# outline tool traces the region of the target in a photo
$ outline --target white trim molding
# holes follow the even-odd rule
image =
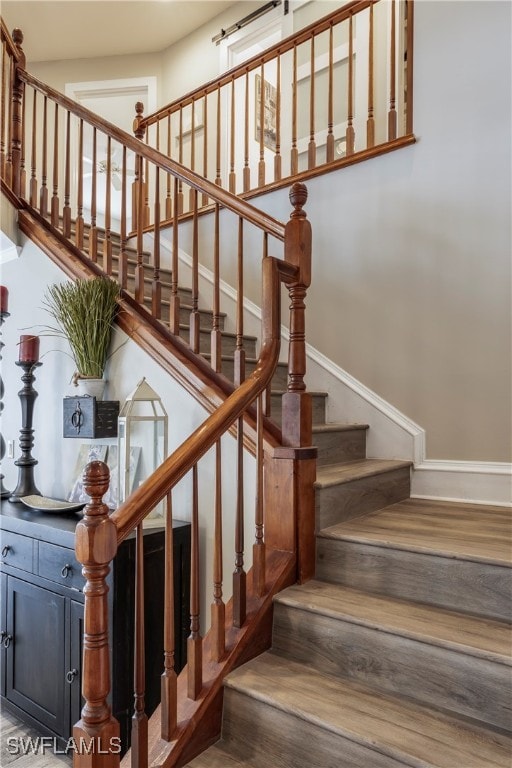
[[[428,498],[445,500],[488,504],[512,507],[512,464],[496,462],[444,461],[440,460],[426,459],[413,468],[411,495],[416,498]]]

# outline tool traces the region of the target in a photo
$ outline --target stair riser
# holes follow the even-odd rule
[[[313,444],[318,447],[318,466],[327,465],[365,458],[366,454],[366,430],[357,429],[349,430],[345,429],[338,431],[314,432],[313,436]]]
[[[200,326],[202,330],[211,330],[213,318],[212,313],[206,310],[200,310]],[[183,325],[188,325],[190,322],[190,308],[181,306],[179,314],[179,322]],[[170,311],[169,304],[162,303],[161,310],[161,319],[168,324]],[[222,315],[219,319],[220,330],[222,330],[224,325],[224,318]]]
[[[320,424],[325,423],[326,417],[325,411],[326,401],[326,396],[322,394],[312,394],[312,420],[313,424]],[[276,423],[281,424],[282,418],[282,413],[281,409],[282,403],[282,393],[271,393],[271,417]]]
[[[227,688],[224,693],[223,726],[223,737],[230,752],[240,760],[250,761],[250,765],[260,768],[369,768],[403,768],[403,763],[315,724],[298,718],[288,712],[275,708],[249,696]]]
[[[316,578],[323,580],[402,599],[417,601],[459,611],[463,611],[494,619],[510,620],[510,596],[512,592],[512,569],[501,566],[403,550],[325,538],[320,535],[317,540]]]
[[[316,525],[318,530],[349,519],[354,518],[407,498],[410,494],[410,468],[404,467],[353,481],[316,489]]]
[[[235,350],[236,338],[232,336],[222,336],[221,345],[222,355],[233,355]],[[200,354],[211,354],[211,332],[202,330],[200,333]],[[256,343],[254,339],[248,338],[244,338],[244,348],[248,356],[254,357],[256,353]],[[189,328],[180,328],[180,337],[189,342]]]
[[[279,363],[272,379],[272,388],[279,389],[285,389],[287,384],[287,366]],[[229,380],[234,381],[234,364],[233,360],[225,359],[222,362],[222,372]],[[256,363],[253,361],[246,361],[246,375],[248,376],[255,369]]]
[[[498,662],[474,656],[461,649],[457,650],[430,644],[425,636],[421,641],[385,631],[385,616],[382,627],[371,627],[277,603],[274,608],[273,651],[329,674],[347,678],[392,694],[414,697],[417,701],[479,720],[499,728],[510,729],[510,714],[512,703],[510,668]]]

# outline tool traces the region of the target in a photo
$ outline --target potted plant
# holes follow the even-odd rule
[[[81,386],[82,393],[94,395],[101,400],[105,383],[103,376],[112,335],[114,319],[118,308],[119,286],[109,277],[98,276],[90,279],[79,279],[74,282],[54,284],[48,288],[43,301],[45,310],[55,319],[57,327],[47,327],[50,333],[67,339],[76,368],[73,380],[76,386]]]

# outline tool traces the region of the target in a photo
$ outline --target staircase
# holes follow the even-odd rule
[[[512,700],[510,610],[511,580],[510,511],[502,508],[409,499],[407,463],[364,459],[366,427],[317,423],[314,438],[319,447],[319,467],[316,488],[317,550],[316,579],[287,588],[274,599],[273,648],[232,673],[225,682],[222,739],[188,765],[192,768],[318,768],[416,766],[424,768],[509,768],[512,760],[511,717]]]

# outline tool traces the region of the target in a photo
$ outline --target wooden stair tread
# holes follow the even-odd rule
[[[398,460],[360,459],[322,467],[320,467],[317,472],[316,487],[326,487],[337,485],[399,469],[410,467],[413,462]]]
[[[500,733],[477,726],[466,720],[451,717],[442,712],[385,694],[351,681],[334,678],[287,659],[268,652],[245,664],[226,678],[225,685],[271,706],[396,759],[409,766],[447,768],[509,768],[512,751],[512,739]]]
[[[435,645],[507,665],[512,667],[512,628],[509,624],[401,599],[373,594],[349,587],[312,580],[304,584],[289,587],[274,598],[275,602],[303,610],[317,613],[382,631]]]
[[[328,423],[313,425],[312,430],[313,434],[317,433],[336,432],[359,430],[365,431],[369,429],[369,425],[356,423],[353,424],[349,423],[328,422]]]
[[[251,765],[246,762],[241,762],[227,752],[222,747],[222,741],[210,747],[204,752],[186,764],[186,768],[244,768]]]
[[[363,517],[324,528],[320,533],[321,537],[352,541],[372,545],[421,552],[456,558],[472,560],[506,566],[512,566],[512,514],[508,508],[494,506],[413,499],[407,499],[370,513]]]

